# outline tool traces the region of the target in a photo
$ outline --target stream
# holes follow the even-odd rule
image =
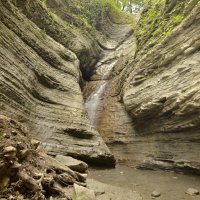
[[[142,160],[152,155],[156,155],[158,157],[166,156],[171,157],[170,153],[173,152],[177,159],[181,159],[183,157],[186,159],[196,158],[200,148],[199,142],[193,142],[192,145],[184,133],[180,138],[180,132],[179,135],[175,134],[169,134],[165,136],[160,135],[144,137],[137,137],[133,135],[133,142],[129,144],[108,144],[108,146],[118,162],[116,168],[112,169],[98,168],[91,167],[89,171],[89,178],[94,179],[103,183],[122,188],[127,188],[135,191],[139,193],[143,200],[147,200],[152,199],[151,194],[154,191],[159,191],[162,195],[157,199],[162,200],[200,200],[200,196],[191,196],[185,193],[188,188],[194,188],[200,191],[200,180],[199,176],[187,175],[180,173],[176,173],[171,170],[166,171],[156,170],[141,170],[136,168],[137,164]],[[104,96],[107,86],[109,83],[109,77],[115,64],[125,48],[131,43],[131,38],[128,38],[125,42],[118,47],[115,52],[108,52],[97,65],[97,70],[98,80],[94,90],[93,91],[86,100],[86,103],[85,103],[89,118],[92,124],[97,128],[103,105],[105,100]],[[122,194],[121,194],[121,198],[117,198],[115,199],[128,200],[133,200],[136,198],[124,199]],[[110,198],[108,200],[116,200]],[[181,140],[177,139],[181,138]],[[195,132],[194,137],[195,139]]]

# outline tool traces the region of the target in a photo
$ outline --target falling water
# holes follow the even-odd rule
[[[85,103],[88,114],[88,116],[91,122],[94,126],[97,126],[98,124],[98,120],[100,116],[98,115],[100,115],[103,104],[105,90],[108,83],[107,77],[109,77],[110,74],[116,62],[116,60],[108,65],[104,65],[104,68],[106,67],[106,69],[107,70],[103,69],[104,71],[103,76],[102,76],[100,85],[97,87],[95,91],[91,93],[91,94],[87,99],[86,103]]]
[[[88,114],[88,116],[92,124],[96,127],[98,126],[98,124],[101,112],[103,108],[104,98],[104,96],[109,80],[108,80],[111,73],[118,59],[122,54],[125,48],[126,49],[131,42],[131,37],[130,37],[119,46],[116,50],[112,51],[104,56],[104,58],[97,63],[96,67],[100,73],[101,75],[101,79],[100,83],[87,99],[85,104]]]

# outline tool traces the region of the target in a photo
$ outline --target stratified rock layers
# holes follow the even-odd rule
[[[199,142],[200,138],[199,132],[200,128],[200,53],[200,5],[197,0],[187,1],[174,1],[179,9],[182,5],[183,13],[187,13],[181,22],[163,37],[159,34],[157,37],[152,34],[160,28],[158,24],[153,24],[146,14],[142,15],[141,21],[149,22],[148,26],[151,26],[152,30],[142,36],[136,35],[136,38],[143,38],[138,43],[137,51],[128,51],[121,56],[114,67],[112,79],[106,93],[107,97],[104,104],[99,131],[103,136],[107,143],[132,143],[125,146],[130,148],[132,153],[131,162],[140,163],[146,159],[144,167],[165,169],[162,165],[171,162],[171,169],[192,173],[199,173],[199,166],[200,160],[198,154],[200,150]],[[162,13],[163,20],[173,13],[180,17],[177,13],[176,8],[170,13]],[[116,158],[120,157],[119,146],[114,145],[112,151],[117,153]],[[122,159],[129,159],[125,152]],[[165,0],[160,3],[165,7]],[[154,12],[151,8],[149,16]],[[160,9],[159,5],[154,8]],[[151,165],[157,163],[158,166]],[[160,20],[154,19],[155,22]],[[167,25],[170,25],[170,20]],[[181,166],[177,167],[182,162]],[[141,25],[146,26],[146,24]]]
[[[75,53],[68,49],[50,37],[34,23],[23,14],[9,1],[2,1],[0,3],[0,97],[0,103],[1,113],[25,124],[33,131],[37,134],[38,138],[42,141],[51,155],[61,154],[66,155],[70,155],[88,161],[103,164],[114,165],[114,158],[101,138],[91,125],[88,119],[85,111],[83,98],[79,83],[81,77],[81,73],[79,67],[79,61]]]
[[[181,24],[175,28],[169,36],[161,43],[153,48],[146,49],[138,52],[134,61],[127,69],[128,73],[127,72],[128,77],[125,82],[123,90],[123,100],[126,108],[133,118],[137,134],[164,132],[179,132],[199,130],[200,126],[200,95],[199,91],[200,87],[200,54],[199,50],[200,46],[200,7],[198,2],[191,11],[189,15],[185,18]],[[131,73],[129,73],[132,67]]]

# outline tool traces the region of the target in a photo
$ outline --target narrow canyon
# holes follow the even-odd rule
[[[97,0],[0,0],[0,200],[125,200],[147,200],[151,199],[168,200],[199,200],[200,184],[200,73],[200,0],[143,0],[139,1]]]

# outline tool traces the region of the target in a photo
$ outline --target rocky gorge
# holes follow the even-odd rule
[[[199,84],[199,29],[199,1],[184,2],[174,1],[155,5],[153,7],[143,11],[143,14],[137,26],[136,37],[138,41],[136,52],[134,45],[127,48],[114,67],[112,74],[111,82],[107,91],[107,98],[102,115],[99,131],[107,143],[136,143],[144,141],[145,145],[150,146],[144,152],[148,151],[145,156],[147,160],[143,166],[151,168],[159,167],[164,168],[171,165],[175,168],[189,168],[189,170],[199,172],[199,158],[194,157],[195,152],[199,152],[199,94],[198,90]],[[157,15],[161,18],[151,21],[150,17]],[[141,155],[140,162],[145,158]],[[154,161],[151,159],[147,157],[153,157]]]
[[[199,92],[200,64],[199,54],[200,42],[200,0],[181,1],[176,0],[149,1],[138,15],[130,15],[119,11],[112,4],[95,1],[57,0],[24,0],[0,0],[0,147],[1,151],[0,156],[0,198],[9,199],[89,199],[148,199],[148,195],[143,195],[144,190],[137,189],[137,182],[134,187],[130,187],[134,178],[145,176],[132,170],[143,169],[171,171],[188,174],[200,175],[199,145],[200,133],[200,96]],[[104,184],[85,178],[89,166],[115,167],[117,163],[116,169],[109,171],[99,171],[92,168],[90,177],[105,182]],[[182,195],[164,196],[154,190],[152,198],[169,199],[175,200],[189,198]],[[181,181],[187,180],[198,189],[199,179],[190,182],[189,178],[180,176]],[[121,187],[119,181],[123,181],[119,174],[129,180],[128,187]],[[159,181],[163,177],[156,172]],[[108,181],[105,177],[112,177],[112,181]],[[107,180],[101,179],[99,173]],[[85,189],[86,185],[93,190]],[[150,172],[145,178],[150,177]],[[193,187],[189,192],[194,191]]]
[[[30,130],[34,130],[35,133],[44,144],[48,150],[49,154],[54,155],[61,153],[77,157],[93,162],[101,162],[112,166],[115,160],[97,132],[90,123],[86,115],[83,98],[81,91],[82,74],[84,75],[90,66],[97,61],[101,53],[100,41],[97,41],[90,36],[81,34],[76,27],[70,28],[68,24],[62,17],[65,13],[59,12],[60,16],[54,16],[58,9],[68,5],[65,1],[55,2],[52,9],[53,1],[45,2],[48,4],[44,5],[39,1],[26,2],[16,1],[1,1],[1,78],[1,114],[11,117],[22,123],[27,124]],[[112,49],[122,41],[124,36],[119,34],[109,41],[103,43],[105,48]],[[130,34],[131,28],[122,26],[126,30],[123,34]],[[109,33],[115,26],[105,30]],[[116,30],[121,28],[116,25]]]

